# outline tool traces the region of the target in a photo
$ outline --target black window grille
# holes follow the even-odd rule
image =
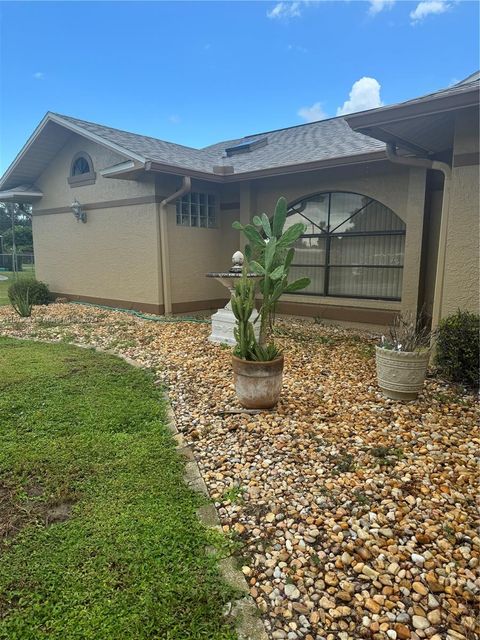
[[[401,300],[406,225],[392,210],[370,197],[348,192],[330,192],[314,195],[296,202],[290,207],[286,227],[299,221],[307,225],[306,233],[297,241],[294,262],[291,269],[292,279],[308,275],[311,280],[309,287],[298,293],[304,295],[393,300]]]
[[[91,169],[88,161],[85,157],[81,156],[74,160],[72,168],[72,176],[75,176],[90,173]]]

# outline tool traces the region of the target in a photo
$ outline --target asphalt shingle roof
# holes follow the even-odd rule
[[[383,143],[353,131],[342,117],[336,118],[264,133],[260,137],[267,137],[268,145],[230,157],[226,157],[225,149],[252,137],[223,141],[201,149],[192,148],[161,140],[108,127],[59,114],[54,114],[61,118],[149,160],[193,170],[213,173],[213,165],[224,165],[233,166],[235,174],[277,167],[300,164],[380,151],[386,147]]]
[[[354,130],[349,126],[345,118],[339,117],[268,132],[252,134],[243,138],[219,142],[201,149],[184,146],[154,138],[124,131],[62,115],[56,114],[63,119],[122,147],[148,160],[181,168],[209,173],[213,173],[213,167],[220,165],[233,166],[235,175],[249,172],[347,157],[381,151],[385,148],[384,143]],[[479,85],[479,72],[475,72],[467,78],[450,87],[401,103],[405,105],[428,101],[446,96],[470,91]],[[268,144],[234,156],[226,157],[225,149],[237,145],[253,137],[267,137]],[[390,105],[371,112],[383,111],[400,105]]]
[[[200,150],[150,137],[121,130],[60,114],[53,114],[83,129],[138,155],[147,159],[183,167],[207,171],[212,171],[212,164],[206,164]]]

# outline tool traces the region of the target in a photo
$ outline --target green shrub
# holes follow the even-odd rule
[[[469,386],[478,387],[480,380],[479,366],[480,352],[480,315],[471,312],[459,310],[454,314],[443,319],[440,324],[437,332],[436,355],[436,363],[442,375],[449,380]]]
[[[25,299],[25,292],[28,291],[28,296],[29,302],[33,305],[47,305],[50,301],[50,293],[48,285],[33,278],[19,278],[8,288],[8,295],[9,299],[12,304],[14,299],[17,300],[19,296]]]
[[[10,302],[19,295],[28,290],[28,297],[32,305],[41,304],[48,304],[51,299],[51,295],[47,285],[34,278],[20,278],[8,287],[8,295]]]

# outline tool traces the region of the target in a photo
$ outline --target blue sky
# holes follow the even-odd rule
[[[478,37],[479,4],[465,0],[392,0],[316,2],[1,2],[1,38],[0,173],[6,168],[48,110],[192,146],[203,146],[217,141],[288,126],[349,111],[402,101],[449,85],[472,73],[479,65]]]

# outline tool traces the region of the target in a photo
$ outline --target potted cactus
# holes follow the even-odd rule
[[[378,384],[382,392],[386,397],[397,400],[414,400],[423,388],[430,355],[430,343],[432,334],[425,325],[422,315],[415,317],[407,314],[397,316],[390,330],[388,337],[382,336],[381,344],[376,347],[376,364]]]
[[[305,226],[298,222],[284,231],[287,214],[287,203],[285,198],[279,198],[272,219],[265,214],[253,217],[252,224],[243,225],[238,222],[233,223],[234,228],[243,232],[249,241],[245,249],[246,260],[244,266],[242,278],[237,282],[232,300],[232,310],[236,319],[235,337],[236,343],[232,357],[236,394],[243,407],[265,409],[272,408],[278,401],[282,386],[284,359],[283,355],[273,341],[273,329],[276,306],[281,295],[301,290],[309,284],[309,278],[302,278],[290,283],[288,281],[289,271],[295,252],[293,245],[305,231]],[[259,340],[255,338],[251,317],[254,309],[257,291],[261,298],[259,314],[257,319],[260,323]],[[248,269],[259,276],[259,279],[248,278]]]

